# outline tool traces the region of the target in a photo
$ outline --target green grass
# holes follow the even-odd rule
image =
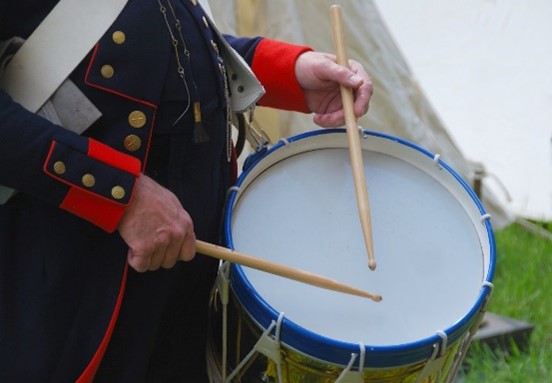
[[[522,352],[515,347],[508,352],[504,350],[491,350],[487,345],[472,343],[465,361],[470,371],[461,378],[466,383],[496,382],[505,383],[531,383],[552,382],[552,242],[530,233],[516,224],[495,232],[497,248],[497,257],[494,282],[495,287],[488,310],[493,313],[533,324],[535,327],[531,336],[528,348]]]

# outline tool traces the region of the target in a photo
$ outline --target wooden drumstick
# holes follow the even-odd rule
[[[331,279],[298,269],[289,267],[242,253],[220,246],[199,240],[196,243],[197,251],[208,256],[235,263],[283,277],[319,287],[339,292],[345,293],[370,299],[376,302],[381,302],[382,296],[375,294],[371,294]]]
[[[374,257],[371,218],[370,210],[361,149],[357,121],[353,108],[354,102],[352,89],[341,85],[341,93],[350,155],[353,173],[357,203],[365,244],[368,253],[369,263],[369,268],[374,271],[376,267],[376,262]],[[348,68],[348,55],[346,46],[341,13],[341,7],[337,5],[330,6],[330,16],[332,24],[334,45],[336,50],[337,63]]]

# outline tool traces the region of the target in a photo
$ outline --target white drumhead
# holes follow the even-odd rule
[[[488,242],[478,211],[469,195],[456,179],[426,156],[406,145],[375,137],[363,140],[363,155],[372,219],[374,247],[377,269],[370,271],[358,215],[353,180],[345,134],[328,134],[297,141],[276,151],[256,165],[242,184],[232,215],[231,228],[233,244],[236,250],[332,278],[369,292],[381,294],[384,300],[380,303],[311,286],[244,267],[245,275],[259,295],[278,312],[284,312],[287,319],[317,334],[341,341],[378,346],[403,344],[426,338],[451,326],[464,317],[477,300],[489,263]]]

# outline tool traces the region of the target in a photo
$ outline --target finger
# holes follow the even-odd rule
[[[354,92],[354,98],[355,96],[353,108],[356,117],[360,117],[367,113],[369,108],[369,104],[373,93],[373,88],[371,82],[366,82]]]
[[[313,120],[314,123],[321,127],[327,128],[343,126],[345,122],[344,117],[344,113],[342,109],[334,112],[322,114],[318,114],[314,115]]]
[[[136,271],[141,273],[147,271],[149,266],[149,259],[136,255],[132,249],[129,249],[127,253],[127,261],[130,266]]]
[[[164,257],[161,266],[166,269],[172,268],[176,263],[179,259],[181,251],[184,241],[177,241],[173,242],[168,246]]]
[[[354,103],[353,108],[355,116],[359,117],[367,113],[369,107],[369,103],[373,94],[373,86],[370,78],[366,72],[361,64],[353,60],[350,60],[350,68],[352,72],[356,73],[357,77],[362,78],[362,81],[356,86],[352,86],[354,97]]]
[[[158,269],[162,266],[164,261],[167,256],[168,251],[168,246],[159,246],[149,258],[149,262],[148,269],[150,271],[154,271]]]
[[[353,89],[355,97],[354,102],[353,109],[355,116],[360,117],[368,112],[369,103],[373,92],[373,87],[370,78],[361,65],[357,61],[350,60],[351,66],[350,68],[346,68],[336,63],[331,63],[336,65],[333,69],[328,69],[328,71],[334,73],[334,80],[342,86]],[[331,115],[323,118],[325,124],[329,124],[329,126],[336,126],[342,123],[340,115]]]
[[[195,233],[191,232],[193,233],[186,235],[180,251],[179,259],[185,261],[190,261],[195,257],[196,251],[196,238]]]

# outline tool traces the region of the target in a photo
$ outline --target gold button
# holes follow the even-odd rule
[[[113,77],[114,73],[114,68],[110,65],[106,65],[108,64],[101,66],[101,75],[105,78],[109,78]]]
[[[114,42],[114,43],[119,44],[119,45],[124,43],[126,39],[126,36],[124,32],[120,31],[116,31],[112,34],[112,38]]]
[[[205,27],[209,27],[209,24],[205,16],[203,16],[202,19],[205,26]]]
[[[192,3],[195,7],[197,4],[197,0],[191,0]]]
[[[132,134],[127,136],[124,140],[124,145],[125,149],[131,152],[138,151],[136,150],[140,149],[142,143],[140,138],[136,135]]]
[[[60,161],[56,161],[53,166],[54,172],[59,175],[61,175],[65,173],[66,169],[64,162]]]
[[[95,178],[92,174],[88,173],[82,177],[82,184],[87,187],[93,187],[95,184]]]
[[[123,199],[125,195],[125,191],[123,187],[119,186],[112,187],[111,194],[114,199],[120,200]]]
[[[129,114],[128,120],[130,125],[135,128],[140,128],[142,127],[146,124],[147,120],[145,113],[141,111],[134,111]]]

